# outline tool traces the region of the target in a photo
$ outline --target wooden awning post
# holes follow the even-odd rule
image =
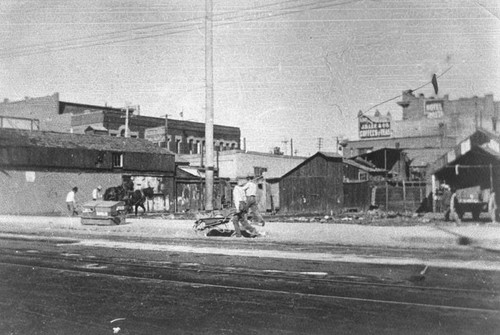
[[[436,178],[434,173],[432,176],[432,195],[432,212],[435,213],[436,211],[436,203],[435,196],[436,182]]]

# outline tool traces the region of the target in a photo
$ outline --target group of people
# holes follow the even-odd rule
[[[76,208],[76,194],[78,191],[78,187],[73,187],[71,191],[67,193],[66,199],[66,203],[68,211],[70,216],[77,216],[78,212]],[[92,197],[93,201],[102,200],[102,187],[103,186],[99,185],[92,192]]]
[[[242,229],[252,236],[260,236],[261,234],[256,228],[249,223],[248,218],[248,214],[251,213],[254,220],[264,226],[265,222],[258,209],[257,196],[257,185],[251,176],[246,178],[239,177],[236,185],[233,190],[233,197],[234,207],[236,208],[236,212],[232,219],[235,230],[234,237],[242,237]]]

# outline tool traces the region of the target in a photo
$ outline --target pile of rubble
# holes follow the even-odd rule
[[[443,213],[426,213],[419,214],[411,212],[405,212],[403,213],[391,211],[387,212],[376,209],[364,212],[344,213],[334,215],[314,216],[275,216],[266,218],[267,221],[292,222],[307,222],[325,224],[334,224],[338,223],[347,224],[370,225],[412,225],[427,224],[434,222],[443,221]]]

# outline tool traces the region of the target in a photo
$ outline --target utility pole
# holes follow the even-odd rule
[[[321,137],[319,137],[318,140],[318,151],[321,151],[323,142],[323,138]]]
[[[213,103],[214,99],[213,94],[213,30],[212,32],[213,24],[212,19],[213,5],[212,0],[206,0],[205,3],[206,8],[205,27],[205,50],[206,100],[206,113],[205,132],[206,154],[205,187],[205,211],[213,211],[213,194],[214,172],[214,144],[213,146],[214,132],[213,126],[214,120],[214,108]]]
[[[477,131],[478,128],[478,112],[477,101],[477,97],[473,98],[475,99],[475,127]]]
[[[284,140],[280,142],[284,144],[284,154],[286,155],[288,140]]]
[[[293,146],[293,138],[291,138],[290,141],[291,155],[292,157],[294,155]]]
[[[129,106],[127,103],[126,107],[126,111],[125,124],[125,130],[124,137],[127,138],[129,137]]]
[[[168,135],[168,114],[165,115],[164,133],[165,131],[164,137],[165,135],[165,147],[168,149],[166,150],[170,150],[169,146]]]

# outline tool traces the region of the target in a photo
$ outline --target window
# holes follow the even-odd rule
[[[112,160],[113,168],[123,168],[123,154],[121,153],[113,153],[112,156]]]
[[[254,167],[254,177],[261,177],[265,171],[266,172],[267,172],[267,168],[263,167]]]
[[[368,173],[366,172],[362,172],[360,171],[358,175],[358,180],[365,181],[369,180],[368,179]]]
[[[176,153],[180,154],[182,153],[181,150],[182,138],[177,138],[175,139],[176,143]]]

